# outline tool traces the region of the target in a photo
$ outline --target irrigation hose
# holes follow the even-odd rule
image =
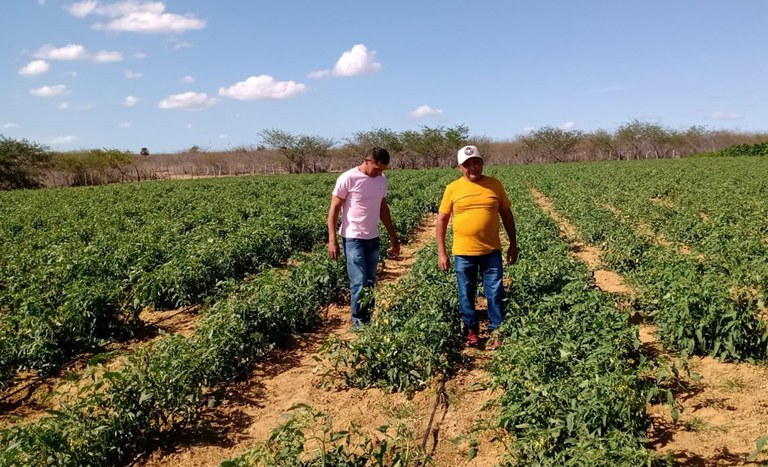
[[[447,381],[447,377],[445,373],[441,373],[441,377],[440,384],[438,388],[435,401],[429,421],[421,443],[421,452],[426,452],[426,446],[429,436],[432,431],[432,427],[437,409],[441,402],[446,408],[448,404],[447,395],[445,391],[445,386]],[[417,459],[413,467],[420,467],[422,461],[421,459]]]

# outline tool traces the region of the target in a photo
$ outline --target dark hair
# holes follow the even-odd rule
[[[374,162],[383,164],[388,165],[390,161],[390,156],[387,150],[383,148],[379,147],[372,147],[365,152],[365,158],[371,158]]]

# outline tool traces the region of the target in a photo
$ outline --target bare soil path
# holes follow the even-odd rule
[[[759,465],[766,460],[764,454],[755,462],[747,462],[746,458],[755,448],[755,440],[768,432],[768,370],[765,366],[745,363],[722,363],[711,357],[690,357],[687,362],[691,372],[701,378],[685,378],[683,387],[675,394],[681,413],[677,422],[673,421],[669,407],[648,404],[647,412],[652,422],[648,434],[650,448],[662,454],[670,454],[674,459],[677,466],[730,466]],[[600,249],[583,243],[575,226],[555,211],[551,201],[533,187],[531,192],[539,206],[559,224],[564,238],[572,243],[574,254],[588,265],[594,274],[597,287],[607,292],[632,296],[634,292],[625,283],[622,277],[614,272],[600,269]],[[655,336],[655,328],[649,324],[640,324],[639,337],[647,353],[654,356],[665,355],[680,364],[680,358],[665,350]]]

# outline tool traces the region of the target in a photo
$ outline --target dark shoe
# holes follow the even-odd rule
[[[493,351],[497,350],[502,344],[502,340],[501,336],[497,334],[493,334],[486,346],[486,350]]]
[[[467,334],[465,344],[468,347],[478,347],[480,344],[480,340],[477,334],[474,330],[470,329]]]

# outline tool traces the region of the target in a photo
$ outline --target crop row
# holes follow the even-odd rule
[[[462,343],[455,278],[437,268],[437,251],[434,244],[420,251],[410,273],[398,283],[394,290],[395,295],[383,310],[377,313],[371,323],[360,330],[355,340],[347,341],[337,339],[328,341],[325,350],[333,366],[326,374],[337,382],[342,380],[347,386],[363,388],[376,386],[388,391],[403,391],[410,394],[427,386],[437,372],[448,373],[455,369],[456,363],[461,360]]]
[[[755,361],[764,359],[768,350],[768,335],[765,323],[759,316],[766,303],[765,292],[768,281],[768,257],[765,253],[765,234],[768,230],[765,215],[757,216],[768,208],[768,202],[754,198],[766,190],[766,182],[742,176],[743,164],[766,164],[758,160],[724,160],[698,160],[638,165],[582,165],[566,172],[552,167],[542,170],[528,169],[527,175],[535,186],[551,198],[556,209],[574,223],[586,241],[601,246],[603,263],[625,275],[638,294],[635,307],[652,316],[657,325],[660,338],[671,347],[689,354],[710,354],[722,359]],[[651,226],[655,234],[668,241],[678,243],[678,247],[667,245],[657,237],[642,234],[642,226]],[[719,164],[716,174],[711,164]]]
[[[194,335],[189,338],[177,336],[162,339],[141,349],[129,358],[127,365],[118,371],[104,373],[82,397],[56,411],[53,416],[32,424],[13,428],[0,432],[0,440],[4,448],[1,465],[113,465],[124,461],[141,450],[151,448],[153,441],[183,423],[192,423],[201,409],[201,402],[221,384],[244,372],[274,346],[280,344],[293,334],[309,329],[318,322],[320,310],[334,299],[346,293],[346,281],[343,261],[334,262],[328,259],[323,245],[310,256],[297,257],[288,270],[269,269],[240,284],[229,297],[213,304],[203,315]],[[407,237],[431,202],[396,203],[392,210],[413,223],[398,222],[399,236]],[[414,184],[416,199],[431,200],[421,192],[435,191],[431,183]]]
[[[54,415],[32,424],[4,430],[0,435],[3,448],[2,465],[114,465],[124,462],[164,433],[184,422],[191,422],[202,408],[201,401],[218,386],[246,370],[273,347],[295,333],[307,330],[318,322],[321,309],[344,291],[344,270],[341,263],[330,261],[322,249],[287,271],[268,270],[247,281],[228,299],[218,302],[206,312],[192,337],[175,336],[164,339],[138,350],[121,370],[106,373],[91,386],[86,394],[57,410]]]
[[[514,465],[649,465],[656,460],[644,447],[648,421],[645,411],[646,400],[652,393],[651,381],[642,377],[647,363],[640,353],[636,326],[629,326],[627,314],[617,309],[615,298],[596,289],[587,267],[570,254],[570,247],[559,239],[557,226],[552,219],[535,206],[529,193],[522,192],[523,184],[519,175],[508,172],[500,175],[506,186],[519,188],[512,193],[518,225],[520,256],[518,263],[505,271],[511,282],[503,332],[506,341],[494,357],[491,370],[496,385],[505,389],[499,401],[500,409],[499,426],[506,430],[510,455]]]
[[[167,309],[200,302],[213,294],[224,280],[236,279],[282,263],[295,251],[305,251],[326,237],[325,217],[334,176],[327,175],[149,183],[94,188],[5,193],[0,213],[7,219],[0,227],[0,359],[0,387],[9,383],[18,370],[26,369],[49,372],[74,355],[130,333],[143,326],[137,316],[144,308]],[[436,202],[421,194],[425,190],[435,191],[435,182],[404,171],[396,175],[407,191],[393,192],[390,200],[396,231],[403,237]]]
[[[521,191],[522,179],[511,171],[500,173],[514,203],[521,253],[518,264],[507,268],[505,274],[511,279],[504,326],[500,329],[506,342],[495,355],[492,366],[494,384],[504,389],[498,426],[506,433],[512,461],[519,465],[643,465],[654,463],[654,457],[644,447],[647,418],[645,412],[646,396],[652,394],[649,382],[641,377],[642,367],[636,328],[629,325],[627,315],[617,309],[613,298],[596,290],[587,268],[569,255],[569,246],[559,240],[557,226],[533,204],[530,194]],[[425,387],[438,371],[450,374],[461,360],[461,338],[454,277],[437,269],[434,245],[421,252],[411,273],[398,285],[396,298],[376,315],[371,326],[365,329],[352,342],[338,342],[329,346],[329,353],[335,366],[329,374],[342,377],[348,385],[359,387],[377,386],[392,391],[412,392]]]
[[[230,181],[163,182],[83,189],[49,190],[4,194],[17,209],[2,209],[6,220],[0,228],[3,245],[0,255],[0,307],[3,317],[0,332],[0,387],[20,369],[51,370],[71,356],[139,327],[138,314],[144,308],[167,309],[198,302],[214,291],[221,280],[239,277],[284,262],[294,250],[305,251],[325,237],[323,202],[327,199],[330,179],[317,179],[301,185],[298,180],[277,183],[273,178]],[[299,186],[305,196],[293,201]]]

